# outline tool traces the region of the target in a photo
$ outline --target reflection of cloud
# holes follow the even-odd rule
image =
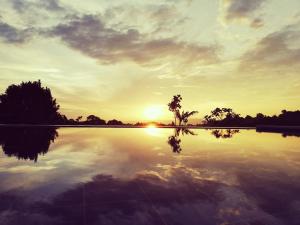
[[[22,224],[26,225],[35,223],[41,219],[45,218],[44,224],[70,224],[75,225],[84,223],[89,224],[159,224],[163,223],[168,224],[220,224],[224,223],[235,224],[242,221],[245,225],[258,223],[267,224],[296,224],[299,218],[296,207],[298,188],[293,181],[285,176],[283,177],[278,174],[273,174],[269,176],[254,176],[248,173],[239,175],[240,184],[236,186],[228,186],[224,184],[199,178],[197,171],[181,166],[169,166],[161,173],[150,171],[141,172],[131,179],[121,179],[111,176],[99,174],[90,181],[78,184],[74,187],[57,195],[53,198],[46,201],[42,200],[30,201],[31,196],[20,191],[0,193],[1,204],[0,211],[0,221],[4,221],[6,225],[23,217]],[[15,216],[9,219],[7,214]]]
[[[87,219],[86,224],[161,224],[160,217],[168,224],[221,224],[226,222],[230,224],[256,224],[292,224],[297,218],[295,208],[297,204],[297,190],[299,186],[298,177],[299,159],[296,144],[289,146],[286,138],[275,138],[274,146],[266,148],[265,143],[274,139],[272,135],[264,135],[261,140],[254,131],[244,131],[238,139],[231,139],[229,145],[218,142],[217,144],[207,143],[210,133],[199,131],[197,138],[183,137],[189,139],[187,151],[182,151],[182,157],[173,157],[173,154],[157,155],[157,150],[153,150],[153,146],[163,146],[161,152],[170,152],[166,145],[161,145],[172,130],[163,129],[164,139],[150,137],[140,130],[124,129],[117,131],[110,129],[60,129],[60,136],[50,152],[35,165],[41,170],[13,172],[4,170],[21,165],[12,159],[1,160],[2,170],[0,174],[0,219],[1,225],[16,224],[21,220],[23,225],[36,224],[48,224],[55,225],[70,224],[75,225]],[[287,207],[280,216],[269,208],[273,201],[272,195],[277,203],[284,195]],[[51,170],[42,169],[50,166],[55,167]],[[290,147],[294,151],[287,151]],[[6,160],[11,164],[4,164]],[[297,176],[290,177],[293,173]]]
[[[130,180],[124,180],[115,178],[111,176],[99,175],[94,177],[92,181],[78,185],[74,188],[57,195],[51,202],[34,202],[23,199],[14,194],[4,194],[0,195],[0,199],[8,199],[7,203],[15,197],[19,203],[18,205],[14,205],[8,210],[9,204],[4,204],[0,211],[11,211],[16,213],[14,217],[19,217],[27,212],[25,217],[33,215],[39,215],[46,218],[51,218],[55,221],[60,221],[60,224],[81,224],[85,219],[87,224],[160,224],[165,221],[171,224],[189,222],[189,224],[198,224],[202,221],[208,221],[208,217],[213,217],[215,205],[220,199],[217,194],[218,184],[213,182],[194,179],[186,173],[172,174],[179,177],[171,181],[161,180],[155,173],[149,173],[140,174]],[[26,218],[22,224],[28,225]],[[190,218],[186,215],[193,215]],[[199,217],[202,213],[204,217]]]
[[[253,199],[261,210],[285,222],[277,224],[288,224],[295,225],[299,223],[300,219],[300,213],[299,208],[300,196],[298,190],[300,189],[299,176],[292,178],[280,173],[275,173],[272,171],[266,171],[263,173],[257,174],[244,172],[239,174],[239,178],[241,189],[244,192]]]

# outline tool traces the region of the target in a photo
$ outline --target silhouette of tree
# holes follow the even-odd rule
[[[78,116],[76,119],[76,123],[77,121],[79,123],[82,119],[83,117],[82,116]]]
[[[218,107],[213,110],[212,110],[210,115],[206,115],[203,122],[208,125],[229,125],[235,121],[236,121],[240,119],[240,115],[235,113],[231,108],[218,108]]]
[[[173,98],[169,104],[168,102],[169,111],[173,112],[174,116],[174,125],[176,125],[176,122],[177,114],[179,110],[180,108],[181,110],[181,104],[180,104],[182,100],[182,99],[181,95],[174,95]]]
[[[115,119],[111,120],[110,119],[107,123],[107,125],[123,125],[122,121],[119,121]]]
[[[8,127],[2,127],[0,130],[0,144],[2,147],[4,153],[9,157],[13,156],[19,159],[32,160],[36,162],[38,159],[38,155],[47,153],[51,143],[58,137],[58,132],[57,134],[56,128],[50,127],[41,127],[37,128],[29,127],[16,128]]]
[[[181,114],[180,111],[177,111],[176,114],[177,119],[178,117],[179,125],[181,125],[183,121],[184,124],[185,126],[188,122],[189,117],[197,113],[198,113],[198,111],[194,111],[188,112],[190,111],[184,112],[183,110]]]
[[[47,124],[54,123],[60,120],[60,115],[58,112],[59,106],[53,98],[50,89],[42,87],[41,82],[39,81],[32,82],[23,82],[19,85],[10,85],[6,90],[4,94],[0,95],[0,123],[25,123],[36,124],[40,123]]]
[[[294,126],[300,125],[300,110],[295,111],[291,111],[283,110],[281,112],[278,116],[274,115],[273,116],[269,116],[259,113],[254,117],[248,115],[244,117],[242,117],[229,108],[217,108],[210,113],[212,114],[204,116],[203,123],[204,125],[213,126],[239,126],[243,127],[248,126],[269,125]]]
[[[89,115],[87,118],[86,123],[92,125],[104,125],[106,124],[105,120],[101,119],[98,117],[94,115]]]
[[[174,121],[173,125],[177,126],[177,118],[179,122],[179,126],[181,126],[183,122],[186,125],[188,122],[189,117],[199,112],[195,111],[188,112],[190,111],[183,112],[185,111],[180,112],[181,106],[182,108],[181,103],[182,99],[181,95],[175,95],[170,103],[168,103],[169,111],[173,112],[174,116]]]

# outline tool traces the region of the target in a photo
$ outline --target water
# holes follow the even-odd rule
[[[280,224],[296,225],[300,223],[300,138],[295,136],[284,137],[280,134],[258,133],[254,130],[196,130],[176,132],[172,129],[159,129],[155,128],[133,129],[62,128],[56,130],[52,128],[26,129],[0,128],[0,142],[2,149],[0,156],[0,225],[7,225],[49,225],[73,225],[116,224],[127,225],[142,224],[190,224],[247,224],[251,225]]]

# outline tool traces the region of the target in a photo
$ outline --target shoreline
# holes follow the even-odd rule
[[[183,128],[188,129],[202,129],[206,130],[211,129],[228,129],[249,130],[255,130],[258,132],[300,132],[300,126],[292,126],[270,125],[258,125],[255,127],[228,126],[224,127],[216,126],[195,126],[197,125],[191,126],[173,126],[169,125],[163,126],[156,125],[152,127],[150,124],[150,126],[146,126],[124,125],[74,125],[42,124],[0,124],[0,128],[11,127],[11,128],[26,127],[33,127],[31,128],[40,127],[44,127],[65,128],[150,128],[156,128],[177,129]]]
[[[149,128],[149,126],[144,126],[124,125],[62,125],[44,124],[0,124],[0,128],[3,127],[48,127],[67,128]],[[162,126],[156,125],[152,127],[155,128],[171,128],[176,129],[180,128],[193,129],[256,129],[256,127],[241,127],[237,126],[229,127],[222,127],[202,126],[168,126],[170,125]]]
[[[3,127],[48,127],[67,128],[148,128],[153,126],[149,125],[151,126],[145,126],[125,125],[69,125],[49,124],[0,124],[0,128]],[[164,126],[156,125],[152,127],[155,128],[171,128],[176,129],[180,128],[193,129],[256,129],[256,127],[251,127],[231,126],[222,127],[220,126],[193,126],[176,126],[166,125]]]

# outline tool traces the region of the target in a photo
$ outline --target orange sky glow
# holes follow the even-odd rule
[[[167,104],[175,94],[181,94],[183,98],[183,109],[200,111],[193,118],[196,122],[216,107],[231,107],[238,113],[254,115],[258,112],[269,114],[278,114],[282,109],[295,110],[300,108],[300,0],[210,0],[164,0],[160,1],[140,0],[117,0],[113,1],[95,0],[79,1],[55,0],[51,1],[39,0],[0,0],[0,92],[4,92],[8,85],[41,79],[43,86],[48,86],[61,106],[61,112],[70,117],[84,116],[94,114],[106,120],[115,118],[124,121],[172,121],[173,115],[168,110]]]

